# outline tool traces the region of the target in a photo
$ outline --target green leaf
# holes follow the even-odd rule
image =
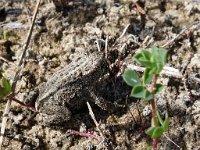
[[[164,130],[162,127],[156,127],[153,132],[152,137],[153,138],[155,139],[158,138],[163,134]]]
[[[135,54],[133,57],[138,63],[146,67],[152,67],[153,65],[150,60],[150,57],[147,55],[151,55],[147,53],[149,53],[149,52],[145,50],[141,51]]]
[[[157,68],[155,64],[151,69],[149,73],[152,74],[157,74]]]
[[[148,101],[153,99],[153,95],[147,90],[145,90],[145,94],[144,97],[145,95],[144,99]]]
[[[3,90],[4,90],[1,86],[0,89],[0,98],[4,97],[4,95]]]
[[[134,87],[133,88],[131,92],[131,96],[138,98],[143,98],[143,99],[148,101],[153,99],[153,95],[147,90],[145,88],[143,85],[137,85]]]
[[[156,74],[158,74],[162,71],[163,67],[164,67],[161,63],[157,62],[156,64],[156,68],[157,68]]]
[[[8,95],[11,91],[11,86],[7,79],[4,77],[2,77],[2,87],[0,87],[0,98],[2,98]]]
[[[149,127],[146,131],[145,133],[150,136],[152,136],[152,135],[154,131],[155,127]]]
[[[163,125],[163,120],[160,115],[158,111],[156,112],[158,120],[160,125]]]
[[[144,72],[144,74],[143,79],[145,84],[150,84],[152,80],[153,75],[151,74],[150,73],[151,69],[150,68],[146,68]]]
[[[167,112],[165,115],[165,119],[162,125],[164,132],[166,132],[168,130],[169,126],[169,117]]]
[[[145,58],[141,58],[138,60],[140,63],[140,64],[148,68],[149,68],[153,67],[153,63],[148,60],[144,59]]]
[[[167,53],[166,49],[162,48],[159,48],[158,51],[159,57],[158,58],[159,62],[163,65],[165,65],[165,64],[167,60]]]
[[[149,147],[144,150],[153,150],[151,145],[150,147],[149,145]]]
[[[138,84],[141,84],[142,83],[136,71],[132,70],[126,70],[123,74],[123,78],[126,83],[130,86],[134,86]]]
[[[2,98],[6,96],[7,94],[7,90],[6,92],[5,88],[0,87],[0,98]]]
[[[2,79],[2,85],[5,90],[6,90],[7,94],[10,93],[12,88],[10,84],[6,78],[4,76]]]
[[[154,67],[155,67],[151,73],[155,74],[159,74],[162,70],[164,65],[165,65],[167,58],[167,51],[163,48],[158,48],[154,45],[153,47],[152,45],[152,55],[150,59],[151,62],[155,64]]]
[[[131,96],[138,98],[144,98],[145,96],[145,92],[146,90],[144,86],[140,85],[136,85],[135,88],[134,86],[131,92]]]
[[[3,33],[3,39],[6,40],[7,40],[7,36],[8,34],[5,30]]]
[[[166,62],[167,56],[167,52],[166,50],[162,48],[158,48],[154,45],[153,47],[152,45],[152,52],[150,52],[144,49],[140,51],[134,55],[134,59],[140,64],[148,68],[151,68],[151,74],[159,74]]]
[[[161,84],[156,84],[156,91],[154,92],[159,93],[161,91],[163,91],[161,90],[165,87]]]
[[[141,62],[139,61],[142,57],[143,59],[143,55],[139,52],[137,53],[132,57],[139,63]]]
[[[157,61],[157,59],[155,55],[152,55],[150,59],[150,63],[151,62],[155,64]]]
[[[162,71],[163,67],[162,65],[155,62],[153,65],[154,66],[149,69],[151,69],[149,73],[152,74],[158,74]]]
[[[157,61],[158,55],[158,49],[154,44],[151,49],[152,49],[152,58],[156,61]]]
[[[148,60],[149,61],[150,61],[151,55],[152,54],[148,51],[144,49],[141,51],[141,53],[144,59]]]

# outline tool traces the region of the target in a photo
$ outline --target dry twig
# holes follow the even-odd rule
[[[12,62],[1,56],[0,55],[0,60],[1,60],[8,64],[14,64]]]
[[[179,70],[172,67],[166,67],[166,65],[161,73],[161,76],[173,77],[174,78],[180,79],[184,81],[186,80],[186,78],[181,74]],[[135,70],[139,72],[144,72],[145,68],[143,67],[137,66],[133,64],[129,64],[128,63],[127,68]],[[192,80],[198,83],[200,83],[200,79],[196,77],[192,76],[189,76],[187,79]]]
[[[168,140],[181,150],[182,148],[171,139],[165,134],[163,134],[167,139]]]
[[[124,29],[122,33],[118,39],[116,40],[119,40],[124,36],[128,29],[130,25],[129,23]]]
[[[172,77],[180,79],[184,78],[184,77],[177,69],[170,67],[164,67],[163,72],[162,70],[161,75],[168,76],[168,77]],[[128,63],[127,68],[135,70],[140,72],[144,72],[145,68],[143,67],[137,66],[133,64],[129,64]]]
[[[99,124],[96,119],[91,107],[89,103],[90,102],[87,102],[87,106],[89,111],[89,113],[97,128],[97,130],[98,130],[100,135],[104,142],[105,137],[102,131],[99,126]]]
[[[172,43],[184,33],[188,30],[195,25],[197,25],[196,28],[200,25],[200,21],[196,21],[194,22],[191,24],[190,24],[186,27],[176,36],[165,44],[160,47],[166,47]]]
[[[10,97],[14,96],[17,82],[18,80],[19,74],[21,70],[24,58],[25,58],[27,50],[28,47],[30,42],[33,29],[35,21],[39,6],[41,0],[38,0],[36,6],[34,13],[34,15],[32,20],[31,29],[30,27],[29,32],[27,36],[25,45],[23,51],[21,58],[19,62],[18,67],[19,67],[16,73],[15,74],[14,79],[12,85],[12,91],[9,97],[12,96]],[[3,139],[5,131],[8,118],[8,116],[10,109],[12,100],[13,99],[9,98],[6,104],[6,106],[4,110],[2,121],[1,131],[0,142],[0,150],[1,150],[3,142]]]
[[[108,36],[107,34],[105,41],[105,57],[107,60],[108,56]]]

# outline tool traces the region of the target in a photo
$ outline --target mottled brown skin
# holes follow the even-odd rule
[[[105,60],[103,54],[98,52],[94,52],[89,54],[83,54],[74,59],[71,63],[59,71],[54,74],[39,90],[39,96],[36,102],[36,109],[42,114],[45,125],[50,126],[57,126],[57,125],[61,126],[67,122],[71,119],[71,115],[82,108],[82,107],[86,105],[86,101],[92,101],[102,108],[102,109],[106,109],[106,103],[104,103],[102,99],[98,99],[95,95],[97,90],[95,88],[98,83],[108,71],[108,68]]]
[[[61,10],[65,7],[67,7],[71,5],[74,5],[77,6],[75,5],[88,4],[86,5],[90,4],[94,4],[93,1],[94,0],[53,0],[53,2],[57,10]]]

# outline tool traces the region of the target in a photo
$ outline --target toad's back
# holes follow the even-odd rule
[[[73,59],[71,63],[52,75],[50,79],[40,88],[40,92],[39,97],[37,103],[40,103],[45,100],[52,96],[60,90],[65,89],[68,87],[75,86],[85,87],[93,86],[98,80],[101,76],[102,77],[106,70],[104,58],[102,53],[96,52],[92,52],[94,53],[86,54],[82,54],[74,58]]]

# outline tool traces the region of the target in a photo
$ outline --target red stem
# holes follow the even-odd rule
[[[156,102],[154,98],[153,99],[151,102],[152,112],[152,116],[155,128],[156,127],[158,127],[157,119],[156,114],[157,110],[156,106]],[[156,84],[158,76],[159,75],[154,75],[153,78],[151,86],[151,88],[153,96],[154,97],[156,89]],[[153,139],[153,144],[152,142],[153,150],[157,150],[158,140],[159,139]]]
[[[11,99],[12,100],[17,103],[29,109],[34,112],[37,112],[36,108],[34,106],[27,104],[26,104],[19,100],[14,97],[10,97]]]
[[[97,136],[93,134],[86,132],[77,131],[69,129],[68,131],[67,129],[67,133],[73,134],[76,135],[84,136],[90,138],[98,140]]]
[[[153,150],[157,150],[158,140],[159,139],[153,139],[153,144],[152,142],[153,148]]]

